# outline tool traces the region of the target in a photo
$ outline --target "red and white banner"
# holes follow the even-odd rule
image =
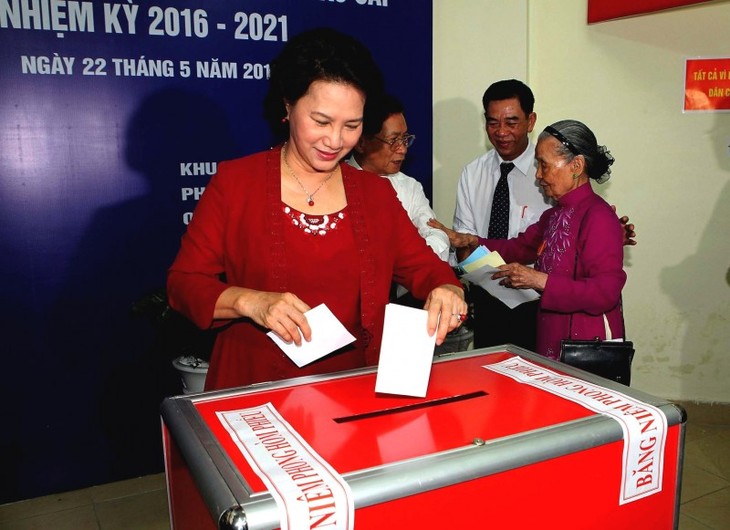
[[[325,528],[333,530],[352,530],[354,526],[354,504],[349,486],[339,474],[307,444],[305,440],[289,425],[271,404],[267,404],[258,407],[226,412],[217,412],[219,419],[231,436],[252,468],[267,486],[279,509],[279,517],[282,530],[297,530],[317,528]]]
[[[624,443],[622,462],[622,481],[619,501],[620,505],[635,501],[661,491],[662,487],[664,458],[667,430],[667,418],[659,409],[621,393],[586,381],[561,374],[529,362],[519,357],[515,357],[497,363],[483,366],[484,368],[509,377],[519,382],[541,389],[579,404],[595,412],[607,415],[616,420],[622,428]]]

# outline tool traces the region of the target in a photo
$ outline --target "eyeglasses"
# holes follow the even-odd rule
[[[411,147],[415,140],[416,136],[412,134],[405,134],[388,140],[373,136],[378,140],[390,146],[391,150],[396,150],[400,146],[407,148]]]

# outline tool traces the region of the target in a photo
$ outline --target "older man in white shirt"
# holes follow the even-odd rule
[[[448,260],[450,244],[447,235],[441,230],[428,226],[428,221],[435,216],[420,182],[400,171],[409,147],[415,139],[415,135],[409,134],[402,105],[394,96],[386,95],[374,102],[367,102],[363,134],[347,162],[354,167],[375,173],[389,180],[393,186],[399,199],[413,223],[430,248],[445,261]]]

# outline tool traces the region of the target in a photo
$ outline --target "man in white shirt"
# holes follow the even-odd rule
[[[536,183],[535,148],[527,136],[533,130],[537,117],[534,108],[534,96],[530,88],[522,82],[513,79],[496,82],[486,89],[482,99],[485,114],[487,135],[494,148],[465,166],[459,180],[453,230],[487,237],[495,189],[500,176],[500,163],[510,162],[514,165],[507,175],[509,190],[509,225],[507,238],[514,237],[538,220],[541,214],[552,205]],[[524,303],[512,310],[479,287],[471,285],[469,294],[474,307],[474,347],[478,348],[505,343],[511,343],[531,350],[535,349],[537,302]]]
[[[362,135],[351,156],[347,161],[352,166],[372,172],[387,178],[393,186],[399,199],[412,221],[427,244],[444,261],[448,260],[450,246],[448,236],[441,230],[428,226],[427,222],[435,216],[420,182],[400,171],[408,149],[415,139],[415,135],[409,134],[402,104],[394,96],[386,95],[374,101],[369,101],[366,108]]]

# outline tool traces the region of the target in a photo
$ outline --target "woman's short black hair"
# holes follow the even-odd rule
[[[269,89],[264,101],[264,115],[277,139],[284,139],[288,134],[288,124],[282,121],[286,114],[286,103],[294,104],[307,92],[313,81],[328,81],[348,84],[363,92],[366,99],[382,91],[383,83],[382,73],[366,47],[354,37],[330,28],[317,28],[298,34],[289,41],[281,52],[272,62]]]

